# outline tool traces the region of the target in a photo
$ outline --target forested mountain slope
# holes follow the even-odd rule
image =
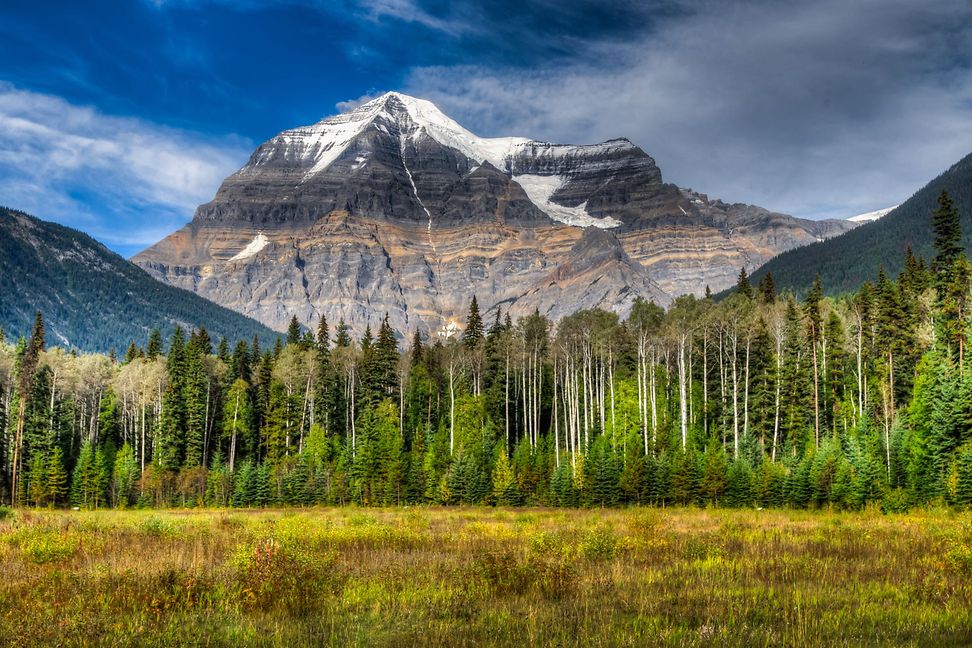
[[[0,207],[0,325],[8,336],[28,335],[37,309],[45,314],[50,339],[60,345],[91,351],[124,350],[131,340],[144,345],[152,328],[168,330],[178,323],[188,328],[203,326],[215,337],[225,336],[231,340],[251,339],[255,334],[268,341],[276,335],[272,330],[247,317],[212,303],[190,292],[164,284],[85,234],[63,226],[38,219],[16,210]]]
[[[932,252],[931,214],[936,209],[936,200],[943,189],[949,193],[960,213],[963,233],[962,242],[966,250],[972,250],[972,153],[933,180],[893,211],[876,221],[864,224],[839,236],[785,252],[769,261],[752,274],[753,281],[758,281],[770,271],[778,289],[790,288],[800,294],[808,290],[816,272],[821,275],[825,289],[833,294],[854,290],[864,281],[875,281],[881,265],[894,277],[904,266],[907,248],[911,246],[915,255],[929,259]]]

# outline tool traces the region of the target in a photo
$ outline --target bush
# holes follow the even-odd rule
[[[880,508],[882,512],[886,514],[893,513],[904,513],[908,511],[911,505],[910,498],[905,490],[898,488],[889,490],[884,497],[881,502]]]
[[[254,544],[240,545],[233,560],[236,571],[237,592],[246,607],[264,611],[283,610],[293,615],[302,616],[310,612],[316,603],[322,599],[333,576],[333,569],[337,554],[333,552],[312,555],[302,544],[271,538],[262,539]]]
[[[486,552],[476,558],[474,568],[492,590],[498,593],[519,595],[534,592],[548,599],[557,600],[573,592],[577,584],[577,570],[568,552],[558,538],[546,533],[540,533],[531,538],[527,555],[520,555],[509,549],[503,549]]]
[[[180,530],[177,524],[171,520],[163,519],[156,516],[150,516],[143,521],[141,525],[141,530],[146,534],[159,537],[173,537],[178,535]]]
[[[618,546],[618,540],[611,528],[604,526],[598,526],[587,532],[580,546],[581,555],[588,560],[593,561],[607,561],[613,559],[616,553]]]
[[[78,548],[78,540],[68,533],[41,527],[24,527],[13,534],[10,539],[14,545],[18,547],[27,559],[36,564],[43,564],[59,562],[73,556]]]

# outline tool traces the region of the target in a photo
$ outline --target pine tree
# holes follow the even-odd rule
[[[468,348],[473,348],[478,346],[484,339],[484,326],[476,296],[474,294],[470,304],[465,327],[462,334],[462,344]]]
[[[134,492],[134,487],[138,477],[138,464],[132,447],[126,442],[116,455],[112,471],[112,501],[116,507],[126,507],[131,503]]]
[[[56,506],[66,503],[69,481],[67,472],[64,465],[64,459],[63,452],[60,446],[56,446],[48,459],[46,470],[46,479],[47,497],[48,501],[51,505]]]
[[[495,460],[493,471],[492,486],[490,499],[496,506],[518,506],[521,502],[521,497],[513,469],[505,449],[500,447]]]
[[[957,478],[956,483],[955,502],[957,506],[966,510],[972,508],[972,446],[965,445],[958,454],[956,468]]]
[[[130,342],[125,355],[123,362],[125,364],[127,364],[142,356],[143,354],[141,350],[136,346],[134,342]]]
[[[288,326],[287,337],[287,344],[300,345],[302,341],[302,329],[296,315],[293,315]]]
[[[740,294],[749,299],[754,298],[754,292],[748,275],[744,266],[742,267],[738,276],[735,290],[736,294]]]
[[[168,381],[162,400],[162,409],[159,421],[159,428],[154,449],[153,463],[165,470],[177,470],[182,463],[185,438],[183,432],[186,428],[187,408],[184,400],[187,377],[187,352],[183,329],[177,326],[173,333],[166,361],[166,369]]]
[[[225,336],[221,337],[221,338],[217,348],[217,356],[223,363],[229,365],[232,359],[229,348],[229,344]]]
[[[84,507],[92,507],[96,505],[98,480],[96,471],[100,468],[96,465],[93,446],[90,442],[86,442],[82,445],[71,482],[72,495],[71,500],[74,505]]]
[[[932,262],[932,269],[937,278],[937,284],[940,294],[944,292],[944,288],[951,280],[954,263],[962,253],[960,215],[946,190],[943,189],[938,198],[938,207],[932,215],[932,224],[934,235],[934,243],[935,255]]]
[[[815,445],[819,445],[820,439],[820,402],[819,349],[822,338],[822,315],[821,311],[822,291],[822,282],[819,274],[816,274],[811,290],[806,297],[804,304],[804,312],[807,322],[808,341],[811,347],[812,375],[813,382],[812,386],[813,404],[814,436]]]
[[[753,470],[747,458],[742,457],[731,462],[728,468],[726,480],[725,503],[731,507],[749,507],[753,506],[754,492],[753,482],[755,478]]]
[[[211,355],[213,351],[212,346],[212,340],[208,332],[204,326],[201,326],[193,332],[190,338],[189,347],[201,355]]]
[[[709,502],[717,506],[726,489],[728,466],[728,456],[721,441],[714,438],[709,443],[703,456],[703,471],[700,485],[701,495]]]
[[[163,354],[163,340],[161,332],[157,329],[153,328],[150,333],[146,349],[146,357],[153,360]]]
[[[626,501],[638,504],[647,503],[649,496],[649,477],[648,464],[642,450],[641,439],[635,435],[627,440],[625,458],[619,481],[619,486]]]
[[[398,384],[398,376],[397,369],[399,357],[397,340],[389,322],[389,317],[386,312],[381,324],[374,348],[374,362],[375,374],[374,379],[378,382],[375,386],[375,392],[382,398],[392,396],[397,392]]]
[[[17,421],[15,430],[11,463],[11,502],[15,504],[20,501],[18,493],[22,479],[21,472],[23,460],[25,429],[30,398],[34,385],[34,379],[40,356],[45,347],[45,328],[41,312],[37,310],[30,340],[18,344],[16,365],[17,381]]]
[[[40,452],[35,452],[31,462],[28,478],[27,496],[30,502],[36,507],[43,506],[48,500],[47,475],[46,467],[44,457]]]
[[[761,299],[764,304],[773,304],[776,300],[776,290],[774,280],[771,272],[767,272],[761,279],[758,286],[758,291],[760,295]]]

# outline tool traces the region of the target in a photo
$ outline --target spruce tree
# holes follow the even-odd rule
[[[747,298],[752,299],[754,295],[754,291],[745,268],[746,267],[742,267],[739,273],[735,290],[736,294],[744,295]]]
[[[962,252],[960,216],[946,190],[943,189],[938,198],[938,208],[932,213],[932,224],[934,235],[934,246],[935,254],[932,264],[932,268],[937,278],[937,284],[940,294],[944,292],[945,287],[951,279],[954,263]]]
[[[774,280],[771,272],[767,272],[761,279],[758,286],[758,290],[762,301],[765,304],[773,304],[776,300],[776,290]]]
[[[494,464],[490,499],[496,506],[518,506],[521,502],[521,498],[514,472],[505,448],[500,447]]]
[[[232,360],[229,349],[229,345],[225,336],[221,337],[221,338],[217,348],[217,357],[224,363],[228,365]]]
[[[957,476],[955,494],[955,502],[958,507],[968,510],[972,507],[972,446],[966,444],[958,454],[956,462],[956,472]]]
[[[49,504],[56,506],[66,503],[66,499],[68,494],[69,478],[64,463],[64,457],[63,452],[60,446],[56,446],[53,451],[49,456],[46,468],[46,480],[47,496]]]
[[[130,342],[125,355],[123,362],[125,364],[127,364],[142,356],[142,351],[136,346],[134,342]]]
[[[476,296],[474,294],[470,304],[465,327],[463,331],[461,340],[464,346],[471,348],[477,347],[484,340],[484,326]]]
[[[149,359],[154,359],[163,354],[163,340],[161,332],[157,328],[153,328],[150,333],[146,349],[146,357]]]
[[[288,326],[287,339],[287,344],[299,345],[302,341],[302,329],[297,319],[296,315],[293,315]]]

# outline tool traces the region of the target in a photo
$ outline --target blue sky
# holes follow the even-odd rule
[[[313,122],[362,97],[393,89],[431,98],[460,123],[483,135],[511,134],[580,144],[626,135],[655,157],[667,179],[730,201],[749,202],[806,217],[844,216],[896,204],[972,149],[972,9],[966,0],[805,0],[656,0],[612,3],[541,0],[458,2],[411,0],[192,0],[57,2],[6,0],[0,7],[0,202],[86,231],[128,257],[189,220],[196,205],[211,198],[221,179],[243,164],[254,146],[283,129]]]

